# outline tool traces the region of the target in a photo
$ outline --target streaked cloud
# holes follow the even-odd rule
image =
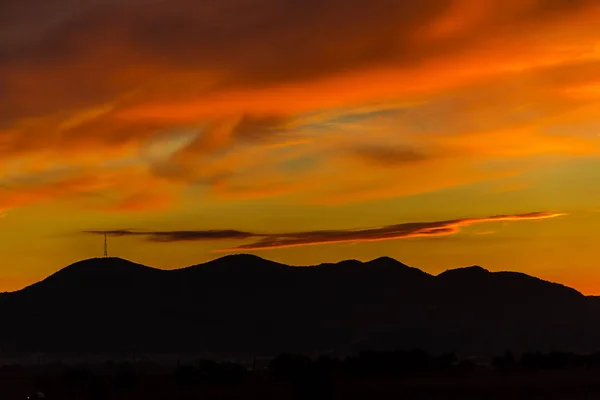
[[[423,153],[411,148],[401,147],[388,147],[372,145],[353,149],[351,152],[352,155],[365,162],[373,165],[386,166],[392,166],[407,163],[412,163],[425,160],[429,157]]]
[[[154,232],[148,231],[116,230],[108,230],[106,231],[98,230],[83,231],[88,234],[116,236],[114,237],[125,236],[143,236],[154,242],[168,242],[191,241],[204,241],[230,239],[245,239],[251,237],[257,236],[251,233],[233,230],[216,230],[194,231],[174,231],[164,232],[158,231]]]
[[[463,227],[481,223],[515,221],[539,220],[559,217],[566,214],[543,212],[535,212],[526,214],[502,215],[480,218],[469,218],[443,221],[403,223],[374,228],[363,229],[314,231],[283,233],[262,233],[233,230],[146,231],[122,230],[93,230],[83,231],[87,234],[118,236],[141,236],[155,242],[205,241],[210,240],[259,238],[255,242],[238,246],[232,248],[219,250],[221,252],[251,251],[335,243],[350,243],[384,241],[418,237],[432,237],[456,234]]]
[[[254,243],[223,250],[225,252],[245,250],[249,251],[333,243],[364,242],[374,242],[419,237],[430,237],[450,235],[458,233],[462,227],[480,223],[493,222],[548,219],[558,217],[565,214],[539,212],[534,213],[515,215],[502,215],[483,218],[474,218],[422,223],[406,223],[369,229],[304,232],[269,236]]]
[[[3,34],[0,44],[0,172],[8,171],[15,162],[23,168],[65,163],[83,170],[116,160],[138,158],[151,172],[141,169],[134,179],[147,181],[150,188],[159,180],[171,180],[171,202],[178,202],[180,191],[205,181],[207,201],[230,198],[293,196],[311,202],[340,202],[417,193],[498,177],[478,171],[482,159],[598,153],[598,140],[547,134],[548,126],[592,118],[599,110],[589,105],[597,87],[598,37],[596,23],[600,8],[593,0],[479,1],[476,6],[465,0],[425,0],[421,2],[337,0],[316,1],[264,0],[259,7],[253,0],[226,0],[210,5],[187,0],[164,1],[146,0],[94,0],[75,7],[72,0],[59,0],[50,8],[32,0],[1,3]],[[182,132],[190,133],[188,142],[162,159],[146,160],[141,153],[158,137],[174,137]],[[391,187],[392,176],[402,168],[431,177],[430,184],[405,182],[402,191]],[[274,174],[283,164],[314,158],[323,169],[300,169]],[[360,169],[363,182],[345,182],[335,170]],[[437,178],[431,172],[453,167],[458,176]],[[282,154],[296,143],[306,143],[296,155]],[[282,189],[261,187],[266,175]],[[39,201],[51,201],[57,198],[49,187]],[[140,198],[147,188],[126,194],[124,198]],[[339,156],[341,150],[360,164]],[[111,209],[113,204],[100,204],[99,209]],[[125,209],[136,200],[123,200]],[[393,169],[380,177],[382,167]],[[333,119],[336,110],[345,110]],[[96,190],[102,196],[106,188]]]
[[[148,174],[143,167],[135,164],[113,166],[99,165],[84,168],[68,167],[51,170],[38,170],[28,173],[19,173],[5,177],[0,200],[0,208],[9,209],[26,206],[37,205],[54,201],[60,201],[71,203],[74,209],[82,210],[91,209],[113,212],[134,212],[164,209],[171,205],[178,192],[167,182],[161,181]]]

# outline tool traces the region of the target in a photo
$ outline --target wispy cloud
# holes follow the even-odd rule
[[[408,147],[394,147],[379,145],[367,145],[369,146],[359,147],[352,149],[351,154],[357,158],[371,165],[386,167],[428,160],[427,155],[415,149]]]
[[[150,231],[116,230],[89,230],[83,232],[89,234],[107,234],[113,236],[141,236],[155,242],[205,241],[231,239],[239,240],[252,238],[259,239],[251,243],[217,251],[222,252],[251,251],[335,243],[350,243],[384,241],[418,237],[432,237],[456,234],[463,227],[476,224],[491,222],[539,220],[559,217],[565,215],[561,213],[539,212],[511,215],[501,215],[479,218],[469,218],[443,221],[402,223],[367,229],[329,230],[282,233],[261,233],[232,230]]]
[[[2,1],[0,59],[0,172],[18,167],[27,170],[67,163],[79,170],[106,162],[137,157],[158,136],[177,136],[183,131],[194,132],[190,141],[160,161],[140,161],[150,164],[127,176],[127,182],[138,181],[136,190],[128,190],[127,185],[100,185],[86,190],[104,195],[112,189],[127,191],[120,200],[98,205],[98,210],[143,209],[177,202],[180,189],[219,178],[219,184],[206,183],[204,201],[290,195],[310,201],[336,203],[414,194],[495,178],[470,165],[483,159],[521,157],[551,154],[597,154],[599,145],[572,135],[547,135],[547,126],[562,122],[561,118],[588,120],[598,115],[598,107],[577,111],[582,104],[598,98],[598,3],[593,0],[479,0],[424,0],[417,2],[386,0],[327,0],[317,1],[267,0],[257,9],[254,0],[222,0],[217,2],[133,0],[114,1],[90,0],[81,5],[74,0],[54,0],[51,7],[42,1]],[[326,168],[285,171],[279,189],[257,187],[267,172],[280,170],[280,154],[298,146]],[[78,197],[78,187],[60,187],[50,183],[11,198],[10,205],[24,205]],[[326,126],[341,133],[337,149],[323,147]],[[414,129],[428,133],[408,144],[392,143],[399,137],[408,137]],[[252,156],[235,158],[230,154],[247,147],[258,148]],[[393,186],[400,168],[403,176],[419,176],[417,180]],[[412,109],[412,116],[388,118],[397,108]],[[347,110],[331,122],[324,117],[334,110]],[[339,157],[339,149],[350,149],[351,157]],[[178,186],[163,188],[156,178]],[[345,164],[353,161],[357,164],[351,172]],[[86,174],[72,179],[88,180]]]
[[[496,233],[496,231],[490,230],[486,231],[477,231],[473,233],[476,235],[492,235]]]
[[[149,240],[155,242],[170,242],[193,241],[205,241],[229,239],[244,239],[257,236],[256,234],[241,231],[231,230],[227,230],[181,231],[144,231],[122,230],[89,230],[83,232],[87,234],[106,235],[118,237],[123,236],[144,236]]]
[[[254,243],[221,250],[225,252],[230,252],[242,250],[258,250],[335,243],[356,242],[374,242],[419,237],[430,237],[450,235],[458,233],[462,227],[480,223],[491,222],[548,219],[561,216],[565,214],[537,212],[528,214],[512,215],[502,215],[483,218],[475,218],[419,223],[406,223],[371,229],[341,230],[304,232],[268,236]]]

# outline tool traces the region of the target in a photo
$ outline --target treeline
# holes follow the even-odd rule
[[[502,355],[487,359],[481,358],[469,358],[459,359],[453,352],[434,356],[422,350],[415,349],[404,351],[363,351],[353,356],[341,358],[326,355],[314,357],[298,354],[283,354],[269,360],[267,365],[262,362],[243,365],[232,362],[220,362],[209,360],[202,360],[192,363],[180,364],[171,368],[150,362],[114,362],[71,365],[57,362],[29,367],[16,364],[0,367],[0,375],[27,375],[32,369],[50,371],[54,377],[62,377],[68,381],[83,380],[94,375],[114,376],[117,381],[136,375],[149,373],[172,374],[175,381],[183,384],[194,381],[225,383],[254,372],[276,379],[284,379],[310,370],[329,371],[354,377],[414,374],[453,370],[491,369],[502,370],[518,369],[537,370],[579,368],[600,368],[600,352],[589,354],[579,354],[564,352],[532,352],[524,353],[517,357],[509,349]]]
[[[35,371],[32,386],[40,389],[61,387],[77,393],[89,393],[100,399],[110,393],[136,391],[149,380],[160,379],[173,388],[226,387],[239,387],[252,382],[287,385],[294,390],[311,398],[319,394],[329,394],[336,382],[351,381],[359,379],[409,377],[419,375],[424,376],[449,373],[456,374],[478,370],[515,371],[574,369],[588,368],[600,370],[600,352],[588,355],[555,352],[551,353],[526,353],[516,357],[510,350],[485,362],[473,359],[460,360],[453,354],[434,356],[420,350],[404,351],[366,351],[343,359],[327,356],[313,358],[302,355],[284,354],[273,359],[263,368],[244,367],[238,364],[202,360],[192,364],[181,365],[168,369],[153,370],[142,365],[124,363],[99,366],[65,366],[59,365]],[[0,368],[0,376],[31,376],[32,372],[29,368],[13,366]]]
[[[600,368],[600,352],[589,354],[579,354],[564,352],[554,352],[546,353],[536,352],[524,353],[519,358],[515,357],[511,351],[506,351],[504,355],[493,358],[491,364],[495,369],[502,370],[513,370],[517,369],[528,370],[549,370],[572,369],[578,369],[583,368],[596,369]]]
[[[315,375],[333,375],[342,377],[357,378],[404,376],[419,374],[427,374],[445,372],[464,372],[480,370],[517,371],[575,369],[587,368],[592,369],[600,369],[600,352],[585,355],[563,352],[540,353],[542,352],[525,353],[517,358],[511,351],[507,351],[501,356],[493,357],[487,361],[482,359],[468,358],[460,360],[452,353],[436,356],[432,356],[421,350],[389,351],[385,352],[371,351],[366,351],[345,359],[322,357],[315,359],[300,355],[282,355],[274,359],[270,364],[269,370],[272,377],[277,380],[292,380],[296,377]]]
[[[281,355],[271,361],[269,371],[272,378],[276,380],[290,380],[298,376],[314,374],[328,374],[352,377],[366,377],[391,376],[449,370],[457,366],[457,358],[453,353],[434,357],[421,350],[411,350],[409,351],[390,351],[386,352],[368,351],[362,352],[355,356],[341,359],[324,356],[314,359],[301,355]]]

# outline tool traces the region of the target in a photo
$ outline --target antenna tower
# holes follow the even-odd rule
[[[107,238],[107,234],[105,231],[104,236],[104,258],[107,258],[108,256],[108,249]]]

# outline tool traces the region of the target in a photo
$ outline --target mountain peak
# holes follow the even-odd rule
[[[393,258],[385,256],[384,256],[372,260],[365,263],[365,264],[375,266],[383,266],[404,267],[408,267],[408,266]]]
[[[103,258],[94,258],[82,260],[74,263],[62,269],[43,280],[30,286],[25,289],[30,289],[43,286],[46,287],[55,287],[55,285],[69,287],[100,286],[104,285],[109,287],[119,281],[129,281],[149,272],[153,273],[162,272],[162,270],[135,263],[125,259],[114,257],[107,257]]]
[[[272,262],[256,255],[245,253],[238,253],[236,254],[232,254],[221,257],[212,261],[229,262],[242,262],[246,263],[251,262]]]
[[[103,272],[101,273],[129,270],[136,269],[134,270],[145,269],[154,270],[154,268],[148,267],[122,258],[114,257],[105,257],[101,258],[94,258],[82,260],[74,263],[57,272],[57,274],[60,273],[78,271],[83,271],[87,273],[96,272]]]
[[[211,270],[225,272],[242,272],[246,273],[262,271],[267,271],[289,267],[286,265],[282,264],[262,258],[258,256],[250,254],[231,254],[192,267],[193,269]]]
[[[460,268],[446,270],[438,275],[439,278],[456,277],[460,277],[462,278],[467,277],[471,277],[482,276],[490,274],[490,271],[479,266],[475,265],[475,266],[464,267]]]

